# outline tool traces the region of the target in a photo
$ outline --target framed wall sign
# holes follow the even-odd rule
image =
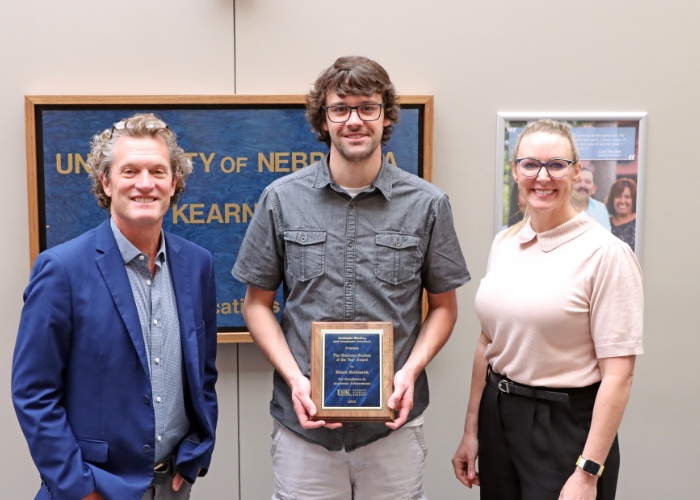
[[[246,286],[233,278],[230,272],[261,192],[270,182],[319,160],[327,153],[328,147],[317,140],[304,116],[304,95],[277,96],[29,96],[25,97],[31,263],[41,251],[71,239],[97,225],[108,216],[108,212],[99,208],[91,192],[87,163],[90,137],[136,112],[153,112],[166,122],[177,135],[179,143],[193,161],[194,169],[182,198],[165,216],[164,228],[212,251],[216,260],[219,342],[242,342],[251,341],[243,320],[242,305]],[[433,96],[402,96],[401,120],[383,151],[391,165],[431,180]],[[279,289],[274,307],[279,319],[284,306],[282,293]]]
[[[505,112],[497,114],[496,184],[495,233],[522,220],[522,213],[518,198],[518,191],[511,172],[514,151],[519,135],[528,123],[544,118],[548,118],[568,123],[572,128],[573,135],[578,148],[582,168],[581,183],[574,186],[581,195],[577,200],[580,210],[586,209],[588,213],[631,246],[640,261],[642,252],[644,178],[646,145],[646,112],[609,113],[605,112],[553,112],[509,113]]]

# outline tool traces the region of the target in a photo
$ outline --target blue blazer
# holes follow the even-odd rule
[[[153,478],[155,443],[155,421],[148,363],[138,314],[125,267],[108,219],[99,226],[70,241],[43,252],[35,261],[25,294],[12,368],[12,395],[16,414],[43,482],[36,499],[81,499],[95,489],[108,500],[140,500]],[[217,344],[215,283],[213,257],[208,251],[168,232],[165,237],[167,257],[177,302],[184,369],[184,387],[191,432],[177,447],[176,468],[189,483],[207,472],[213,451],[218,411],[215,384],[217,377],[215,362]]]

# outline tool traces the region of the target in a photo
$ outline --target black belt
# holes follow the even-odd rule
[[[152,485],[156,485],[165,484],[174,474],[175,456],[171,455],[163,462],[155,466],[153,479],[151,483]]]
[[[516,383],[505,377],[493,371],[489,365],[487,372],[487,382],[493,383],[501,393],[511,394],[533,398],[555,401],[568,401],[569,397],[567,393],[540,389]]]

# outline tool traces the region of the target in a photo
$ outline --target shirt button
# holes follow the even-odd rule
[[[146,454],[150,453],[151,451],[151,447],[149,445],[145,445],[143,448],[143,452]]]
[[[156,319],[154,319],[153,322],[154,325],[157,325],[158,324],[158,320]]]
[[[161,401],[161,397],[159,396],[157,397],[156,398],[156,402],[160,403]]]
[[[143,261],[145,259],[144,255],[139,255],[139,260]]]
[[[401,240],[399,239],[398,238],[395,242],[395,246],[398,247],[401,245]]]
[[[150,398],[148,396],[144,396],[144,402],[148,405],[150,402]]]
[[[353,284],[350,282],[349,283],[348,282],[346,286],[348,289],[352,288]]]
[[[301,243],[306,241],[306,234],[302,234],[300,238]]]
[[[351,241],[349,242],[348,243],[348,247],[351,248],[353,247],[353,242]]]
[[[158,435],[160,436],[157,436],[157,438],[158,442],[162,442],[162,436]]]
[[[355,201],[353,200],[351,201],[350,201],[349,205],[350,207],[354,207],[355,205]]]
[[[160,363],[160,358],[158,357],[155,358],[155,363],[158,364]]]
[[[146,281],[146,283],[149,287],[152,283],[150,279]]]

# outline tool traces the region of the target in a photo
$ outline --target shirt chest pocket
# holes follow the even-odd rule
[[[408,281],[416,274],[419,260],[419,253],[418,249],[420,240],[418,236],[396,232],[386,231],[376,234],[376,247],[375,274],[380,280],[395,284],[399,284]]]
[[[300,281],[306,281],[318,277],[324,273],[325,246],[326,238],[326,231],[322,230],[288,230],[284,232],[286,260],[287,260],[287,272]]]

